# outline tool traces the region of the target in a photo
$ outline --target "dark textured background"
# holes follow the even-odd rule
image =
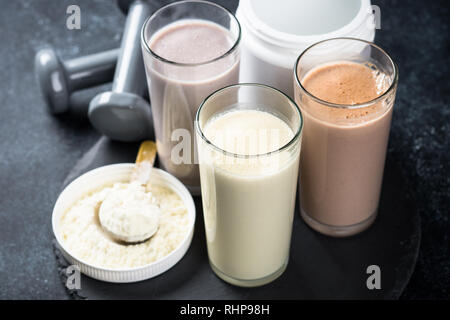
[[[78,159],[99,137],[86,121],[67,116],[56,118],[47,113],[39,93],[33,71],[34,54],[39,49],[51,43],[62,57],[68,58],[113,48],[119,46],[124,18],[113,2],[106,0],[18,0],[14,1],[0,0],[0,31],[2,42],[0,49],[0,282],[0,298],[66,299],[67,296],[58,276],[52,249],[51,211],[65,177]],[[387,1],[371,1],[381,7],[381,30],[377,31],[376,42],[388,51],[399,65],[400,77],[388,155],[398,163],[417,202],[422,224],[422,242],[416,269],[403,295],[402,299],[421,299],[450,298],[449,193],[450,180],[449,169],[449,68],[449,14],[448,1]],[[69,4],[79,4],[82,14],[82,30],[66,30],[66,9]],[[233,10],[237,1],[218,1]],[[163,1],[152,0],[152,4],[158,8]]]

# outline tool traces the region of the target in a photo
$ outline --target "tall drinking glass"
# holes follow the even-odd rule
[[[241,286],[256,286],[271,282],[284,272],[288,261],[297,185],[302,126],[302,116],[295,102],[278,90],[267,86],[255,84],[240,84],[223,88],[210,95],[201,105],[197,113],[195,126],[197,138],[200,169],[202,198],[208,254],[211,267],[218,276],[229,283]]]
[[[198,194],[200,184],[194,139],[194,118],[198,107],[203,99],[215,90],[238,82],[239,72],[239,45],[241,32],[239,24],[234,15],[224,8],[214,3],[203,1],[180,1],[168,5],[158,10],[144,23],[141,36],[142,49],[150,95],[159,160],[163,168],[181,180],[193,194]]]
[[[307,224],[319,232],[333,236],[349,236],[362,231],[372,224],[377,214],[387,147],[398,77],[398,70],[392,59],[384,50],[372,43],[357,39],[347,38],[337,38],[320,42],[310,47],[300,55],[294,69],[295,99],[301,110],[305,120],[302,158],[300,164],[300,200],[301,214]]]

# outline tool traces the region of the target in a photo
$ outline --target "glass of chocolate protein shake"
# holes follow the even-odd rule
[[[294,70],[295,99],[301,110],[304,118],[304,127],[302,147],[302,158],[300,162],[300,185],[299,189],[301,214],[306,223],[312,228],[324,234],[334,236],[349,236],[360,232],[372,225],[377,213],[390,127],[398,79],[398,69],[392,59],[384,50],[372,43],[362,40],[350,38],[337,38],[316,43],[303,52],[297,60]]]

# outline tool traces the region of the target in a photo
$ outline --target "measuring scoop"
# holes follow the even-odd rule
[[[99,210],[99,221],[103,228],[110,236],[116,240],[127,243],[136,243],[145,241],[152,237],[158,229],[161,212],[159,206],[155,204],[151,196],[146,190],[149,183],[151,172],[156,155],[156,144],[152,141],[145,141],[141,143],[129,184],[125,184],[117,188],[113,187],[102,203]]]

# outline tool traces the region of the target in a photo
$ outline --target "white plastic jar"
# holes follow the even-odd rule
[[[293,97],[293,68],[297,57],[309,46],[319,41],[331,38],[342,37],[354,37],[373,42],[375,35],[375,29],[373,9],[369,0],[240,0],[236,15],[240,22],[242,30],[240,82],[254,82],[269,85],[278,89]]]

